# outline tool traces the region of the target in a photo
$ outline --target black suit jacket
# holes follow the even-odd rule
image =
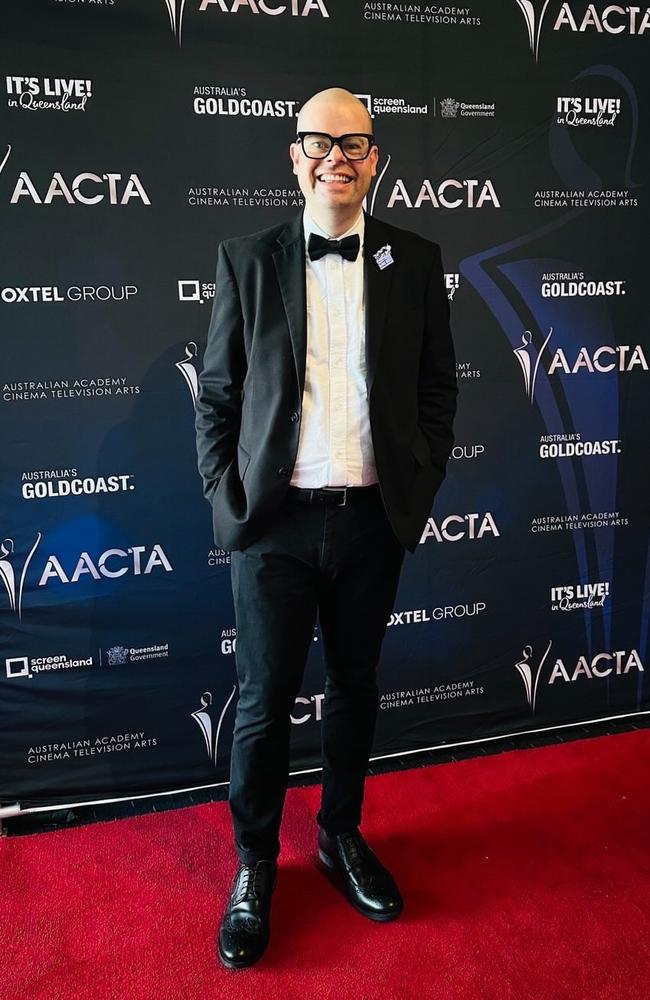
[[[196,407],[197,448],[204,493],[212,505],[215,542],[227,551],[246,548],[270,527],[286,493],[297,454],[306,361],[306,275],[302,211],[287,222],[248,236],[225,240],[218,247],[215,295]],[[449,323],[449,310],[439,245],[412,233],[365,215],[366,379],[372,440],[381,493],[389,520],[398,539],[413,553],[421,536],[452,447],[457,388],[454,351]],[[389,243],[394,263],[381,271],[372,255]]]

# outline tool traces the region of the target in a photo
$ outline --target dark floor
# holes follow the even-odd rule
[[[3,820],[2,834],[13,836],[26,835],[173,809],[227,799],[228,785],[198,791],[159,795],[154,797],[121,801],[103,805],[92,805],[52,809]],[[650,727],[650,715],[639,715],[631,718],[576,725],[533,736],[525,735],[492,740],[483,744],[475,744],[425,752],[373,762],[367,770],[370,775],[449,762],[516,749],[522,750],[587,738],[592,738]],[[302,786],[320,783],[320,770],[310,774],[290,778],[289,786]]]

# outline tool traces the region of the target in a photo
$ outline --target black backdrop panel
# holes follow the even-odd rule
[[[576,721],[650,710],[644,674],[648,648],[649,528],[647,457],[649,346],[645,312],[648,154],[647,9],[604,4],[483,0],[464,6],[343,0],[136,0],[24,0],[2,10],[0,173],[2,351],[0,565],[1,798],[29,801],[130,794],[226,781],[236,699],[235,637],[228,554],[214,547],[196,466],[192,407],[214,292],[217,242],[284,220],[303,204],[287,155],[298,110],[309,95],[326,86],[344,85],[365,100],[374,118],[381,164],[366,205],[375,215],[441,242],[451,305],[460,385],[456,448],[416,554],[407,556],[379,670],[381,701],[374,753],[379,755]],[[323,670],[318,627],[293,718],[293,768],[318,766]]]

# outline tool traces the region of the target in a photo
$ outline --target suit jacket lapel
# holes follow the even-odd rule
[[[280,246],[272,255],[284,304],[294,357],[301,399],[304,388],[306,361],[306,328],[307,324],[306,309],[306,281],[305,250],[302,211],[286,224],[277,239]]]
[[[365,224],[364,250],[366,334],[366,384],[369,396],[375,376],[381,343],[386,323],[390,290],[392,281],[394,265],[390,265],[382,270],[378,266],[373,256],[389,239],[388,232],[380,221],[364,212]]]

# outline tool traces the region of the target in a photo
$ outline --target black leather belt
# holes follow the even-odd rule
[[[350,501],[361,496],[366,496],[379,489],[378,483],[365,486],[343,487],[337,488],[329,487],[308,489],[289,485],[287,492],[287,498],[301,502],[329,506],[344,506]]]

